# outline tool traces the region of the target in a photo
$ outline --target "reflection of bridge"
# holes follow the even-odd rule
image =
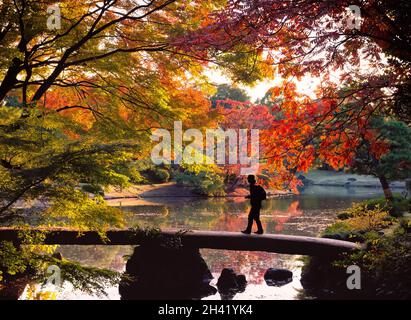
[[[361,246],[352,242],[330,239],[300,236],[295,236],[279,234],[249,235],[245,235],[238,232],[212,231],[190,231],[181,233],[179,230],[162,230],[159,235],[169,238],[177,235],[181,236],[182,244],[190,247],[229,250],[250,251],[261,251],[288,254],[311,255],[329,255],[356,250],[361,248]],[[46,232],[44,244],[77,245],[135,245],[150,241],[143,233],[130,230],[111,230],[106,233],[107,240],[103,240],[97,232],[93,231],[84,231],[80,234],[78,230],[55,228],[39,229]],[[0,241],[5,240],[11,241],[15,243],[19,243],[19,234],[23,229],[9,228],[0,227]],[[34,231],[37,229],[24,229],[28,231]]]

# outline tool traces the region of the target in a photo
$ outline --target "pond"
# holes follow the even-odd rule
[[[143,205],[139,199],[131,199],[111,200],[111,205],[120,206],[125,210],[133,213],[130,223],[137,223],[142,226],[199,230],[213,230],[240,231],[246,226],[249,203],[245,198],[206,198],[162,197],[145,199]],[[244,292],[237,294],[233,297],[221,296],[219,292],[204,299],[298,299],[303,291],[300,280],[302,262],[299,256],[260,252],[242,252],[223,250],[200,249],[201,253],[214,277],[211,283],[214,287],[223,268],[232,268],[238,274],[244,274],[248,283]],[[328,225],[334,221],[338,212],[351,206],[353,202],[381,196],[382,192],[376,188],[353,188],[309,186],[298,196],[268,199],[262,209],[261,217],[266,233],[279,233],[293,235],[316,236]],[[60,246],[59,250],[65,258],[74,260],[86,265],[111,269],[121,271],[125,271],[125,261],[123,256],[131,254],[133,248],[129,246]],[[107,296],[99,297],[85,294],[72,288],[67,282],[57,294],[57,299],[120,299],[117,286],[107,288]],[[270,268],[287,268],[293,272],[293,281],[281,287],[268,286],[265,282],[263,276],[266,270]]]

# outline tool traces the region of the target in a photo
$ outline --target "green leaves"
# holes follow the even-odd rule
[[[377,117],[373,117],[370,122],[373,130],[375,130],[377,137],[370,141],[363,141],[360,148],[358,148],[356,158],[351,167],[353,171],[362,173],[371,174],[378,176],[385,176],[387,180],[404,179],[411,176],[411,129],[403,122],[391,118]],[[387,146],[387,151],[379,158],[375,157],[372,152],[373,144],[381,142]]]
[[[118,212],[106,206],[101,198],[90,199],[89,194],[79,189],[80,183],[85,182],[104,187],[110,185],[123,188],[129,185],[130,177],[139,178],[131,161],[134,152],[138,150],[135,143],[119,141],[108,143],[103,143],[96,140],[92,133],[87,133],[76,123],[69,118],[63,117],[53,112],[43,112],[37,109],[27,109],[27,116],[23,117],[16,107],[3,107],[3,109],[16,111],[20,116],[2,114],[7,120],[6,124],[0,127],[0,178],[0,193],[2,200],[2,214],[13,214],[13,207],[17,201],[24,203],[34,200],[31,208],[24,209],[28,212],[53,211],[52,216],[68,217],[76,226],[89,228],[120,224],[120,218]]]
[[[202,195],[215,196],[220,196],[225,195],[224,188],[224,181],[223,177],[219,174],[220,172],[216,165],[190,164],[183,163],[181,167],[183,171],[179,171],[175,173],[174,177],[177,183],[186,186],[193,187],[195,192]]]
[[[24,272],[27,267],[27,262],[25,258],[13,244],[13,243],[5,241],[1,241],[0,244],[0,282],[5,274],[11,275],[15,275],[15,274]]]

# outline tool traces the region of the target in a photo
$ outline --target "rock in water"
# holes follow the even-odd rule
[[[246,276],[241,274],[237,275],[232,268],[224,268],[222,271],[217,283],[218,292],[220,293],[222,300],[232,300],[236,293],[244,292],[247,284]]]
[[[120,283],[119,290],[122,300],[145,299],[199,299],[216,293],[218,291],[209,284],[213,277],[208,267],[197,248],[172,248],[159,245],[149,244],[145,244],[136,247],[133,254],[126,264],[126,274],[131,280],[124,280]]]
[[[219,291],[236,290],[238,290],[239,287],[237,282],[237,278],[235,273],[233,269],[229,268],[224,268],[222,271],[217,283],[217,288],[218,286]]]
[[[290,270],[284,269],[270,268],[265,272],[264,277],[265,281],[268,286],[281,286],[291,282],[292,280],[293,274]]]
[[[240,274],[236,276],[236,280],[239,288],[239,292],[244,292],[247,284],[247,281],[245,275],[241,274]]]

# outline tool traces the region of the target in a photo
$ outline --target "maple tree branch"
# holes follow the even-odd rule
[[[95,29],[97,24],[92,26],[84,37],[67,49],[66,50],[53,71],[49,76],[37,90],[32,97],[32,101],[38,101],[43,95],[57,78],[61,72],[69,66],[80,64],[92,60],[98,60],[119,52],[130,52],[142,50],[142,47],[134,48],[121,48],[102,54],[78,60],[75,62],[67,62],[71,55],[95,36],[99,34],[113,25],[129,19],[132,20],[141,19],[157,11],[161,10],[175,1],[176,0],[168,0],[139,16],[133,18],[132,14],[140,9],[149,7],[155,2],[153,1],[143,5],[138,5],[131,9],[126,13],[118,18],[111,21]],[[154,48],[145,47],[146,50],[158,50],[158,47]]]

